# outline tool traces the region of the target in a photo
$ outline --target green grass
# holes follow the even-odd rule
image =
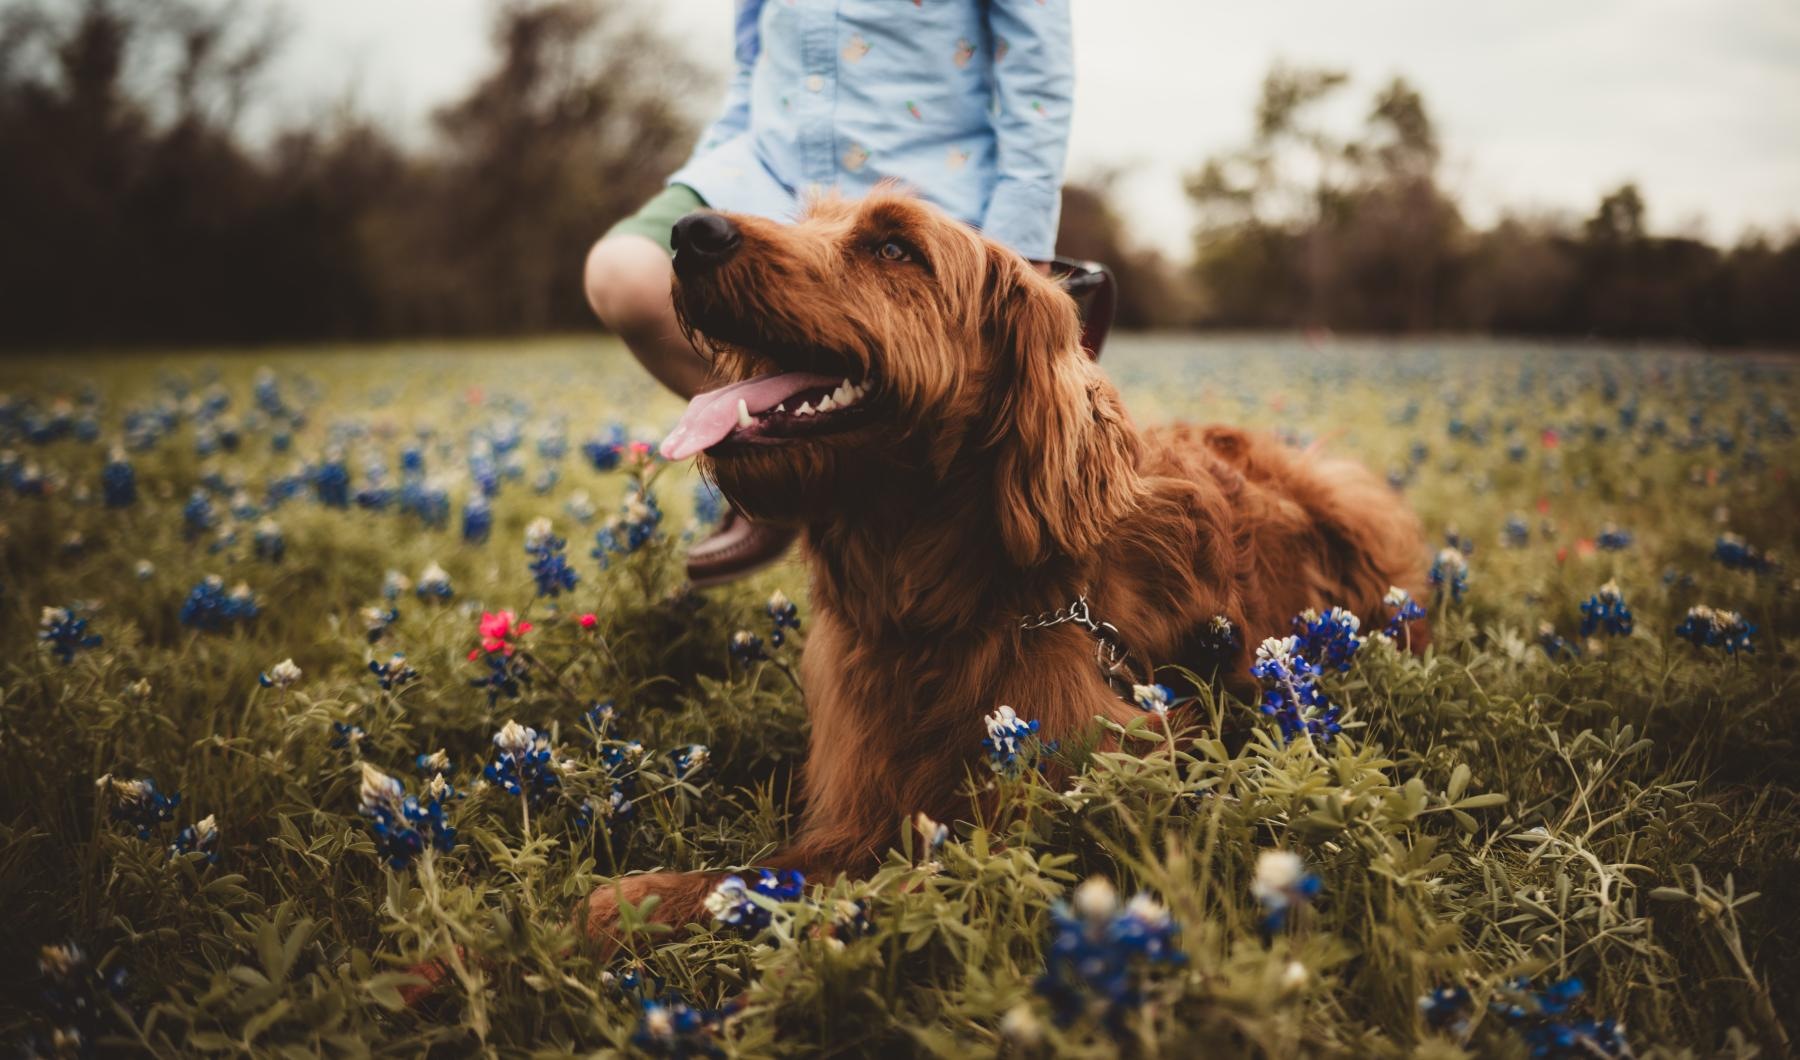
[[[1733,572],[1711,558],[1721,531],[1790,558],[1800,541],[1790,413],[1800,396],[1794,363],[1482,343],[1357,343],[1315,353],[1288,339],[1120,340],[1106,361],[1142,424],[1180,417],[1285,429],[1397,471],[1435,539],[1450,531],[1476,544],[1466,598],[1432,605],[1436,645],[1421,659],[1372,641],[1328,688],[1349,709],[1346,735],[1328,746],[1285,745],[1252,707],[1220,697],[1195,708],[1194,729],[1175,745],[1138,728],[1062,747],[1079,776],[1066,791],[974,768],[970,784],[998,786],[933,858],[897,819],[894,855],[872,880],[819,881],[756,939],[701,927],[640,935],[608,964],[573,937],[568,914],[596,884],[628,870],[752,867],[791,833],[805,706],[778,665],[733,666],[725,645],[738,628],[768,633],[762,602],[777,586],[804,604],[804,572],[790,564],[727,591],[681,593],[679,562],[694,480],[686,466],[661,471],[662,535],[603,570],[588,554],[628,477],[587,467],[579,443],[614,419],[653,439],[679,411],[613,346],[587,341],[72,358],[0,365],[0,387],[42,409],[91,389],[102,440],[31,444],[0,414],[0,445],[49,475],[49,497],[0,499],[0,1041],[29,1043],[64,1025],[40,999],[39,948],[75,940],[100,968],[129,970],[125,994],[86,1026],[117,1050],[162,1054],[518,1054],[630,1050],[643,996],[678,992],[696,1007],[733,1010],[711,1045],[729,1055],[1526,1055],[1523,1040],[1486,1006],[1516,977],[1584,980],[1579,1016],[1621,1018],[1637,1055],[1785,1055],[1800,1024],[1800,827],[1794,571]],[[338,443],[358,487],[376,454],[398,475],[398,449],[427,429],[426,460],[461,508],[468,432],[517,414],[525,475],[500,489],[486,545],[398,514],[291,501],[273,512],[288,546],[278,564],[253,557],[248,523],[231,546],[183,538],[182,503],[208,475],[250,492]],[[1053,904],[1094,874],[1159,898],[1179,925],[1184,964],[1141,968],[1142,1003],[1111,1030],[1093,1012],[1062,1028],[1036,991]],[[383,867],[358,807],[361,761],[420,786],[413,756],[443,747],[454,762],[456,848],[399,872]],[[163,395],[168,374],[203,392],[209,372],[230,396],[239,450],[198,457],[191,416],[135,462],[140,502],[119,512],[99,504],[99,472],[125,411]],[[553,734],[566,797],[533,809],[477,783],[495,730],[512,717]],[[532,682],[491,706],[468,655],[479,609],[529,612]],[[1249,884],[1258,852],[1297,851],[1323,886],[1285,929],[1266,936]],[[1590,640],[1580,658],[1551,660],[1536,642],[1541,622],[1576,641],[1580,601],[1615,578],[1638,619],[1632,636]],[[107,817],[93,781],[105,774],[153,778],[182,802],[148,842]],[[189,589],[208,573],[256,591],[261,617],[231,633],[197,634],[176,619]],[[573,805],[610,789],[599,752],[642,741],[634,817],[609,833],[579,826]],[[552,517],[582,580],[557,608],[533,596],[521,535],[536,516]],[[384,571],[416,575],[435,560],[454,578],[453,602],[397,601],[402,618],[372,646],[359,612],[380,603]],[[1728,656],[1673,637],[1684,611],[1696,602],[1737,609],[1758,626],[1755,654]],[[266,364],[309,418],[282,455],[253,421],[250,378]],[[65,665],[36,643],[40,609],[76,604],[105,642]],[[1464,985],[1476,1000],[1466,1027],[1433,1033],[1415,1002],[1444,985]],[[454,954],[459,970],[422,1006],[400,1005],[408,967]],[[213,814],[220,833],[218,864],[167,853],[177,829]],[[534,492],[541,432],[566,431],[571,448],[554,489]],[[421,679],[386,694],[366,664],[403,650]],[[840,898],[865,901],[873,932],[858,938],[833,926]],[[611,699],[618,717],[599,743],[579,723],[590,701]],[[711,748],[709,768],[678,780],[670,753],[695,742]],[[304,673],[290,690],[259,687],[258,674],[290,656]],[[1635,535],[1622,552],[1584,547],[1608,521]],[[565,509],[585,489],[602,514],[584,527]],[[359,749],[331,747],[333,722],[365,729]],[[1502,525],[1525,512],[1530,543],[1506,548]],[[1227,717],[1255,734],[1227,745],[1209,734]],[[1684,444],[1697,411],[1705,444]]]

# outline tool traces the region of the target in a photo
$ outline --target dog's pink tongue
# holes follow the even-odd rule
[[[765,412],[801,391],[836,384],[835,378],[809,373],[780,373],[755,378],[696,395],[675,427],[660,445],[660,453],[668,460],[681,460],[707,449],[725,439],[738,425],[737,405],[742,399],[748,412],[754,414]]]

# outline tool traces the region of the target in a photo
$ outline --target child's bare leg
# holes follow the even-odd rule
[[[584,285],[588,301],[600,320],[623,340],[634,355],[657,380],[683,398],[690,398],[702,389],[710,367],[687,340],[677,323],[671,299],[672,268],[667,250],[648,237],[632,233],[618,233],[599,240],[589,252],[584,273]]]

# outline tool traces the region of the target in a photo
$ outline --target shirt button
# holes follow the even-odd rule
[[[805,86],[808,91],[816,93],[822,91],[825,85],[825,80],[823,76],[815,74],[808,77],[805,82]]]

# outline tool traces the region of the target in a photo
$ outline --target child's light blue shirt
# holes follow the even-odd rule
[[[1053,252],[1072,103],[1073,73],[1069,0],[737,0],[736,73],[722,115],[704,134],[693,156],[669,181],[693,187],[712,207],[791,221],[805,196],[817,190],[860,196],[882,179],[894,179],[1029,259],[1047,260]]]

